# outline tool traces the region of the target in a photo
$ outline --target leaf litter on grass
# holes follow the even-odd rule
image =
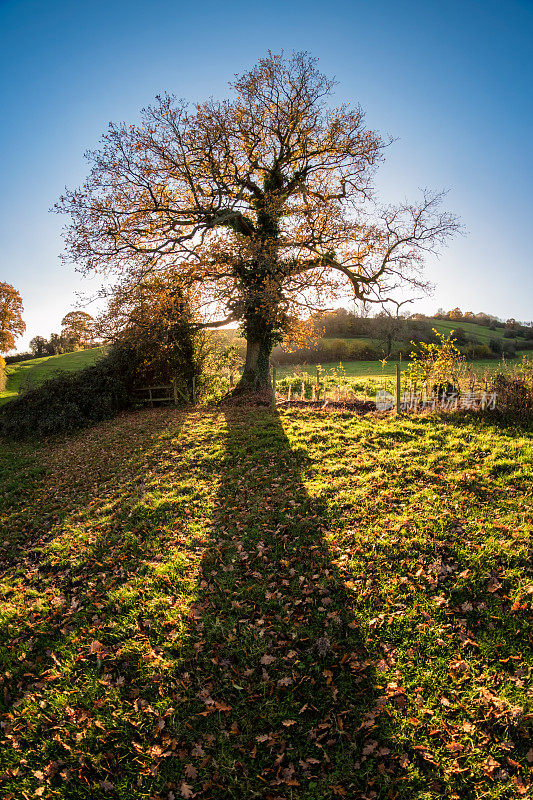
[[[0,502],[5,541],[0,585],[2,642],[0,787],[7,798],[31,797],[204,798],[514,798],[530,794],[531,744],[531,434],[500,429],[477,420],[360,418],[345,414],[289,411],[280,415],[243,408],[220,412],[149,411],[123,417],[53,445],[10,449],[4,455],[5,487]]]

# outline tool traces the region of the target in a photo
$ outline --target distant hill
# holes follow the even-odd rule
[[[286,348],[277,347],[273,354],[273,362],[279,365],[332,362],[369,361],[380,359],[409,359],[415,343],[436,341],[435,331],[444,335],[454,331],[456,343],[468,360],[499,360],[504,356],[511,359],[525,350],[533,350],[533,326],[520,324],[513,320],[504,322],[487,314],[468,315],[466,319],[449,319],[447,313],[440,313],[433,317],[416,314],[410,317],[395,318],[382,314],[372,317],[360,316],[341,308],[333,311],[315,315],[315,330],[319,340],[289,353]],[[458,309],[454,309],[451,316],[456,316]]]
[[[505,327],[498,327],[491,329],[479,324],[458,320],[456,321],[444,320],[433,318],[428,318],[428,320],[435,329],[442,333],[448,333],[453,330],[462,329],[468,335],[470,335],[483,343],[488,343],[492,339],[504,339]]]
[[[20,386],[24,384],[36,385],[53,376],[56,371],[76,371],[95,363],[105,352],[105,347],[97,347],[60,355],[38,358],[6,365],[7,385],[5,392],[0,393],[0,405],[18,394]]]

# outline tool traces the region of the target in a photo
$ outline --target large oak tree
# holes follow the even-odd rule
[[[148,273],[172,266],[179,269],[180,280],[197,294],[204,312],[201,325],[219,326],[238,320],[247,340],[246,362],[239,390],[263,390],[269,385],[269,359],[273,344],[311,311],[323,307],[349,289],[359,302],[398,301],[398,291],[407,288],[412,294],[427,287],[420,272],[425,254],[436,251],[458,227],[456,218],[440,209],[440,196],[424,193],[419,203],[380,208],[373,195],[374,175],[386,145],[378,134],[366,128],[361,108],[329,105],[335,82],[318,72],[316,60],[303,52],[288,58],[270,53],[251,70],[234,81],[232,99],[207,101],[192,108],[170,96],[157,97],[155,104],[143,111],[140,125],[110,124],[99,149],[88,154],[92,168],[83,188],[66,192],[56,207],[72,216],[66,233],[67,255],[82,271],[116,275],[120,286],[132,285]]]

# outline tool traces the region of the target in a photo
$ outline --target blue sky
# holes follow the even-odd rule
[[[377,181],[386,202],[415,196],[419,188],[449,189],[447,205],[462,218],[468,234],[456,240],[439,260],[428,261],[427,276],[437,285],[434,297],[418,302],[415,309],[427,312],[454,306],[524,320],[533,319],[533,275],[529,240],[533,208],[531,187],[533,107],[531,42],[533,33],[533,2],[389,2],[272,0],[267,4],[236,2],[183,3],[166,0],[69,2],[0,0],[0,84],[1,90],[0,163],[0,279],[15,284],[23,296],[28,332],[17,344],[21,350],[32,336],[59,330],[61,317],[76,305],[76,291],[89,292],[96,287],[59,261],[62,219],[48,212],[65,186],[77,186],[88,172],[83,152],[94,147],[109,121],[133,121],[157,93],[167,90],[192,101],[227,95],[227,81],[256,62],[268,50],[307,50],[319,57],[321,70],[338,78],[337,99],[362,104],[370,127],[395,137]]]

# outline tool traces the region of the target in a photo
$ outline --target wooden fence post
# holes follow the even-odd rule
[[[178,404],[177,382],[177,376],[174,376],[174,378],[172,382],[173,391],[174,405],[177,406]]]
[[[195,376],[193,376],[192,379],[192,404],[195,405],[196,403],[196,393]]]
[[[398,363],[396,366],[396,413],[400,415],[401,405],[401,377],[400,366]]]
[[[276,368],[274,365],[272,368],[272,409],[275,410],[276,408]]]

